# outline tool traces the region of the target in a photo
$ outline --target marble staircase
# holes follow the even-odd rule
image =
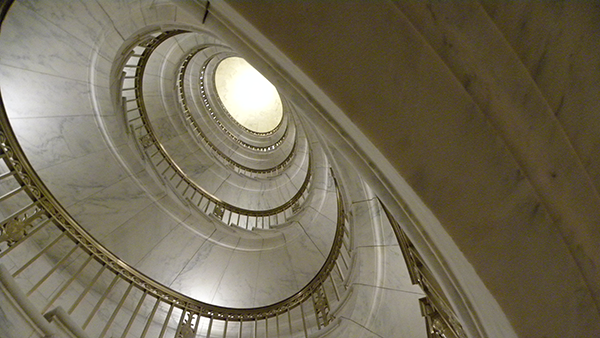
[[[471,336],[592,336],[600,333],[598,305],[599,207],[598,192],[598,80],[598,6],[590,3],[571,2],[563,3],[414,3],[397,1],[368,4],[323,5],[319,6],[225,2],[213,8],[217,16],[236,29],[240,40],[262,52],[261,57],[278,66],[293,88],[303,88],[319,111],[308,115],[345,151],[386,205],[393,207],[395,215],[413,220],[405,229],[444,285]]]
[[[0,33],[0,82],[3,102],[12,127],[33,168],[74,219],[115,255],[157,282],[195,299],[221,307],[258,308],[286,299],[311,282],[332,249],[338,214],[335,180],[339,180],[352,233],[339,264],[346,265],[326,291],[331,296],[341,284],[344,288],[331,311],[335,318],[322,328],[318,311],[308,319],[302,306],[257,328],[240,321],[214,321],[199,316],[195,333],[246,336],[425,337],[417,300],[425,294],[410,283],[399,248],[377,198],[390,207],[435,272],[469,336],[595,335],[600,329],[597,310],[600,280],[597,271],[600,173],[598,95],[597,38],[594,13],[569,5],[562,7],[481,3],[439,5],[393,2],[345,10],[325,6],[258,4],[217,1],[207,21],[203,22],[204,8],[180,1],[84,2],[18,1],[10,7]],[[10,313],[30,337],[138,336],[147,329],[148,335],[182,337],[186,311],[157,302],[156,308],[144,291],[122,281],[72,243],[62,241],[35,263],[41,266],[13,279],[23,261],[14,253],[1,257],[4,303],[11,304]],[[286,121],[292,128],[279,153],[254,153],[222,133],[206,113],[196,80],[209,53],[191,60],[184,90],[190,98],[190,109],[219,149],[244,165],[273,166],[295,149],[297,153],[285,171],[266,178],[240,174],[214,158],[181,117],[177,95],[177,63],[200,43],[220,45],[224,40],[242,52],[280,89],[292,114]],[[190,30],[156,49],[144,82],[148,114],[167,152],[193,180],[222,200],[250,211],[273,208],[292,198],[311,172],[310,187],[295,211],[259,230],[231,226],[231,217],[197,208],[166,174],[143,152],[128,127],[119,106],[121,61],[132,43],[153,31]],[[29,257],[61,234],[41,229],[33,243],[13,249]],[[25,205],[18,197],[0,203],[3,220]],[[556,288],[555,307],[539,300]],[[261,145],[264,139],[241,133],[244,142]],[[3,194],[19,186],[3,179],[0,188]],[[81,312],[72,302],[87,289]],[[356,36],[340,21],[350,23],[365,34]],[[547,33],[541,21],[554,19],[556,26]],[[31,288],[58,265],[38,291]],[[298,22],[297,13],[309,13],[310,24]],[[305,28],[296,35],[292,22]],[[8,337],[21,337],[9,328]]]

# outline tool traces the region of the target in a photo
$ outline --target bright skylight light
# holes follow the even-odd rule
[[[228,112],[235,120],[248,129],[258,132],[266,132],[274,129],[280,123],[282,116],[282,104],[278,93],[275,87],[263,76],[246,61],[239,57],[231,57],[221,61],[217,68],[215,76],[216,88],[219,95]]]

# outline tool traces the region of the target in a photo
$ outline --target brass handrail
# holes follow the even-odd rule
[[[391,225],[399,245],[406,264],[410,279],[412,283],[421,287],[426,297],[419,299],[420,303],[422,314],[426,319],[428,337],[449,337],[466,338],[466,334],[456,315],[452,309],[440,286],[435,279],[432,273],[425,263],[423,259],[391,213],[381,201],[377,199]]]
[[[135,68],[134,86],[133,90],[135,98],[130,100],[137,102],[137,109],[125,109],[126,116],[128,111],[136,111],[140,115],[128,120],[137,122],[141,119],[141,125],[135,127],[134,130],[144,129],[146,133],[142,135],[136,136],[142,145],[144,151],[150,147],[154,146],[163,159],[180,179],[180,182],[184,182],[202,196],[223,210],[243,216],[259,218],[272,216],[282,214],[285,216],[285,211],[294,207],[307,191],[312,178],[312,156],[309,155],[309,160],[307,173],[302,185],[293,197],[281,205],[274,208],[261,210],[251,210],[239,207],[226,202],[211,194],[187,176],[183,170],[175,163],[156,136],[147,114],[143,98],[143,76],[148,59],[153,51],[161,43],[167,39],[178,34],[184,33],[185,31],[174,30],[162,34],[147,41],[143,46],[145,48],[141,55],[137,56],[138,60],[137,64],[125,64],[124,68],[128,67]],[[132,52],[128,55],[134,55]],[[222,216],[222,212],[218,212]]]
[[[157,282],[139,271],[120,259],[101,244],[75,221],[68,212],[51,193],[32,167],[18,142],[10,124],[0,95],[0,152],[9,170],[14,173],[15,177],[22,185],[28,196],[41,207],[56,226],[66,233],[68,237],[78,244],[87,252],[113,272],[143,291],[161,300],[191,313],[213,318],[240,321],[248,321],[273,317],[292,309],[308,299],[324,282],[334,268],[341,249],[344,235],[347,234],[344,204],[337,181],[334,176],[334,182],[336,189],[338,212],[336,230],[332,247],[323,265],[314,278],[297,293],[279,302],[266,306],[245,309],[217,306],[194,299],[171,289]]]
[[[101,268],[80,296],[71,307],[69,314],[74,310],[102,273],[107,269],[116,275],[111,285],[105,292],[105,296],[118,278],[129,282],[129,288],[113,314],[113,319],[132,286],[142,290],[144,294],[129,322],[131,324],[145,296],[155,297],[156,302],[149,316],[142,335],[146,332],[161,302],[169,305],[170,309],[163,325],[163,330],[167,326],[174,307],[181,309],[181,318],[176,329],[176,336],[188,336],[197,332],[200,316],[210,319],[209,330],[214,319],[229,321],[254,321],[255,326],[258,320],[276,317],[283,313],[289,312],[319,291],[323,292],[323,284],[336,265],[345,235],[350,235],[345,217],[344,204],[340,191],[334,178],[337,194],[338,213],[336,231],[333,244],[325,262],[315,277],[296,294],[286,299],[268,306],[245,309],[240,309],[218,306],[199,301],[184,295],[155,281],[120,259],[96,240],[73,218],[48,189],[28,160],[13,131],[0,92],[0,156],[9,171],[1,177],[13,177],[20,186],[20,191],[25,193],[33,203],[31,204],[36,210],[32,213],[28,212],[29,207],[23,208],[6,218],[3,223],[11,220],[29,221],[39,218],[43,213],[47,218],[42,222],[37,224],[37,228],[13,242],[14,248],[48,224],[53,224],[79,247],[101,264]],[[46,310],[88,264],[88,258],[76,274],[70,278],[42,312]],[[324,316],[326,310],[320,316],[323,324],[328,324],[332,318]],[[7,12],[1,6],[2,12],[0,24]],[[9,253],[11,248],[0,253],[0,258]],[[313,299],[315,306],[315,314],[319,317],[317,306]],[[111,318],[102,332],[107,331]],[[304,324],[304,313],[301,305],[302,318]],[[306,324],[303,332],[307,335]],[[28,216],[28,220],[18,218]],[[93,317],[93,313],[88,318],[88,322]],[[124,336],[130,326],[129,324],[125,330]],[[53,243],[64,236],[60,235]]]

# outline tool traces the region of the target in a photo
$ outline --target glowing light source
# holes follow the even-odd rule
[[[274,129],[280,123],[282,116],[282,104],[278,93],[275,87],[245,60],[239,57],[232,57],[222,60],[216,69],[215,78],[215,83],[218,95],[229,113],[238,123],[251,130],[258,132],[266,132]]]

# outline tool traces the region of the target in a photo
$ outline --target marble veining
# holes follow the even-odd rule
[[[42,169],[48,167],[73,159],[101,151],[107,149],[102,137],[99,133],[93,116],[70,116],[63,117],[38,118],[35,123],[31,123],[31,119],[13,119],[11,123],[27,155],[32,159],[32,163],[36,169]]]
[[[166,285],[171,285],[191,258],[204,243],[206,239],[190,233],[190,230],[182,226],[175,226],[168,235],[161,239],[151,251],[143,257],[137,266],[137,268],[143,271],[156,280]]]
[[[80,80],[67,79],[61,74],[51,75],[35,70],[23,69],[16,66],[7,65],[5,56],[0,55],[0,83],[2,87],[2,98],[10,118],[52,117],[63,116],[74,116],[93,115],[93,110],[89,98],[90,91],[88,85]],[[3,33],[6,29],[3,24]]]
[[[19,2],[23,5],[50,22],[61,22],[58,27],[68,32],[90,47],[94,45],[98,38],[98,36],[104,27],[105,23],[109,19],[100,8],[96,1],[54,1],[51,3],[42,3],[38,1],[25,0]]]
[[[87,53],[88,47],[81,44],[79,40],[16,1],[10,9],[10,14],[4,21],[2,25],[2,34],[0,38],[0,43],[4,46],[0,52],[1,64],[10,65],[14,67],[83,81],[87,80],[89,56]]]
[[[107,184],[110,185],[122,179],[127,176],[119,165],[115,160],[110,150],[103,150],[88,155],[60,163],[56,165],[39,170],[38,173],[45,182],[50,190],[63,205],[67,207],[88,196],[103,189]]]
[[[125,39],[133,35],[136,31],[145,26],[144,18],[140,9],[140,1],[135,0],[129,3],[124,3],[113,1],[106,2],[104,1],[98,1],[98,5],[107,13],[110,18],[110,22],[119,33],[119,35]]]
[[[136,266],[140,260],[154,248],[154,247],[179,223],[155,205],[151,205],[136,214],[103,238],[102,243],[122,259]]]

